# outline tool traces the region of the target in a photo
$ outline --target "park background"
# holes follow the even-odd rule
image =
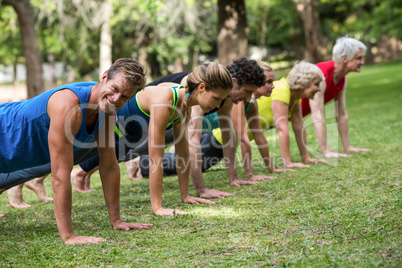
[[[306,59],[314,63],[331,59],[331,50],[337,38],[347,35],[359,39],[367,45],[366,63],[370,64],[402,58],[402,2],[397,0],[218,0],[202,0],[64,0],[0,0],[0,84],[8,84],[15,94],[2,92],[2,103],[35,96],[47,89],[66,83],[85,80],[94,80],[118,58],[131,56],[148,68],[149,81],[171,73],[190,70],[204,62],[217,61],[226,66],[236,58],[246,56],[251,59],[268,61],[277,71],[291,67],[296,60]],[[27,91],[23,89],[26,83]]]
[[[122,172],[121,203],[123,220],[155,224],[149,231],[118,232],[111,230],[103,200],[99,176],[93,176],[92,186],[96,191],[84,194],[73,193],[73,223],[78,235],[104,236],[108,241],[97,245],[63,246],[58,235],[51,203],[40,203],[32,192],[24,188],[24,199],[34,207],[18,210],[9,207],[6,194],[0,195],[0,209],[6,216],[1,218],[0,247],[0,266],[23,267],[55,267],[224,266],[282,266],[401,267],[401,208],[402,95],[400,90],[402,63],[402,2],[395,0],[291,0],[207,1],[183,0],[160,1],[26,0],[0,0],[0,78],[5,79],[0,86],[0,103],[34,96],[57,85],[74,81],[93,80],[115,60],[121,57],[135,57],[148,69],[150,81],[173,72],[191,70],[203,62],[216,61],[226,65],[241,56],[269,62],[275,69],[277,78],[284,76],[297,60],[321,61],[331,59],[331,50],[337,38],[347,35],[363,41],[367,46],[366,64],[361,73],[348,75],[349,82],[347,100],[352,145],[372,149],[367,153],[355,154],[350,158],[335,160],[293,173],[278,174],[276,179],[245,187],[229,187],[225,170],[218,166],[205,174],[207,187],[234,193],[231,197],[216,200],[216,205],[189,205],[180,203],[176,176],[164,178],[164,206],[178,208],[192,213],[183,216],[162,218],[152,214],[149,198],[148,180],[129,181],[124,164],[120,165]],[[331,150],[342,151],[331,104],[326,107]],[[266,133],[273,157],[279,155],[276,132],[272,130]],[[310,123],[307,127],[307,141],[312,151],[318,151],[313,129]],[[292,158],[300,162],[295,140],[291,137]],[[255,174],[267,174],[266,168],[262,166],[255,168]],[[50,180],[45,179],[47,194],[52,196]],[[253,148],[253,157],[259,158],[258,150]],[[244,171],[238,168],[239,176],[245,176]],[[190,184],[190,194],[196,194]]]

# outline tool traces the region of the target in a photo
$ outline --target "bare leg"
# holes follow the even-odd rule
[[[0,194],[2,194],[5,190],[6,189],[0,189]],[[5,215],[1,213],[0,212],[0,217],[3,217]]]
[[[76,191],[80,193],[89,192],[95,190],[90,188],[90,176],[99,168],[95,168],[89,172],[84,171],[81,167],[77,167],[72,170],[71,175]]]
[[[91,191],[95,191],[95,189],[92,189],[90,186],[90,178],[93,173],[99,169],[97,166],[96,168],[95,168],[89,172],[87,174],[85,177],[84,183],[85,191],[87,192]]]
[[[136,158],[135,158],[126,162],[125,162],[128,174],[130,180],[138,180],[142,179],[139,162],[140,158],[138,157]]]
[[[40,200],[45,202],[54,200],[46,195],[45,188],[43,182],[47,175],[44,175],[44,176],[28,181],[24,183],[25,186],[35,192],[38,196]]]
[[[32,206],[28,204],[23,201],[22,192],[23,183],[7,190],[8,197],[10,206],[14,208],[27,208]]]
[[[81,167],[77,167],[73,169],[71,173],[71,177],[73,181],[76,191],[80,193],[87,192],[85,188],[85,178],[87,174],[88,173],[81,169]]]
[[[142,174],[141,173],[141,169],[139,166],[137,173],[136,172],[136,176],[135,180],[139,180],[143,178]]]

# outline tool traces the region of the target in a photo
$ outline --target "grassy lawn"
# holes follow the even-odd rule
[[[112,231],[104,202],[98,173],[94,174],[91,185],[96,191],[83,194],[73,192],[73,221],[75,234],[105,237],[107,242],[93,245],[64,246],[59,237],[53,212],[53,203],[41,203],[34,193],[24,187],[24,200],[33,206],[28,209],[14,209],[8,206],[7,194],[0,195],[0,209],[5,215],[0,221],[0,266],[21,267],[134,267],[149,266],[156,267],[233,266],[358,267],[401,267],[402,263],[402,197],[401,184],[402,162],[401,158],[402,108],[402,61],[365,67],[360,74],[350,74],[347,98],[351,144],[356,147],[370,148],[371,152],[355,154],[350,157],[319,164],[293,172],[275,175],[276,179],[259,183],[253,186],[229,187],[225,170],[219,166],[204,174],[207,187],[234,193],[231,197],[215,200],[215,205],[188,205],[181,202],[178,189],[177,177],[164,177],[163,207],[178,208],[191,213],[187,215],[163,218],[152,214],[149,196],[148,180],[128,181],[125,165],[122,163],[121,209],[122,219],[126,221],[155,224],[149,231]],[[331,149],[343,151],[333,116],[333,103],[327,106],[328,130]],[[273,157],[280,155],[276,130],[266,131]],[[313,154],[317,155],[317,146],[311,121],[306,118],[309,145]],[[293,161],[301,161],[294,138],[291,142]],[[256,175],[266,173],[266,169],[260,165],[255,168]],[[45,182],[48,195],[52,195],[50,182],[48,178]],[[259,159],[258,150],[253,148],[254,159]],[[245,172],[238,168],[239,176],[245,178]],[[191,185],[190,193],[196,195]]]

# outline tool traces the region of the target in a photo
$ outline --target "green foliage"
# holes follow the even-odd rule
[[[114,58],[131,56],[138,57],[138,50],[145,47],[148,54],[150,63],[154,59],[161,71],[166,69],[168,65],[172,63],[177,59],[187,62],[191,61],[191,54],[193,50],[197,49],[204,53],[210,52],[214,47],[216,35],[216,27],[211,27],[216,21],[215,6],[212,6],[210,1],[190,1],[178,0],[169,2],[163,1],[122,1],[115,5],[115,14],[113,20],[113,27],[121,29],[120,31],[113,31],[114,48],[113,53]]]
[[[16,14],[11,6],[0,6],[0,43],[5,45],[0,46],[0,62],[5,65],[14,65],[20,62],[23,54],[21,47],[22,46],[20,36],[18,25],[18,19]]]
[[[300,17],[293,5],[291,0],[278,0],[264,1],[260,0],[258,1],[253,1],[247,2],[247,12],[250,31],[250,35],[249,37],[250,43],[259,46],[275,46],[287,49],[292,48],[294,42],[298,39],[303,39],[303,29]]]
[[[401,37],[402,19],[402,5],[401,1],[393,0],[338,0],[336,1],[323,1],[319,8],[321,20],[323,24],[324,35],[333,40],[338,37],[348,34],[367,41],[370,41],[375,44],[384,35],[396,37]]]
[[[190,69],[198,63],[198,53],[206,55],[208,60],[215,60],[217,52],[217,0],[146,0],[112,0],[113,14],[111,19],[113,43],[112,58],[129,57],[139,57],[140,51],[147,51],[147,60],[152,66],[153,76],[165,75],[169,66],[176,61],[184,62],[184,69]],[[76,69],[77,74],[83,76],[97,67],[99,60],[100,22],[93,22],[101,16],[101,9],[103,1],[87,0],[30,0],[34,9],[35,23],[44,62],[46,62],[50,54],[54,55],[57,61],[62,61]],[[401,38],[402,20],[402,2],[397,0],[321,0],[315,2],[320,18],[322,28],[329,51],[338,37],[348,35],[359,39],[374,47],[383,35]],[[292,0],[251,0],[245,2],[249,29],[249,44],[261,47],[270,47],[287,53],[273,57],[268,60],[291,60],[302,54],[305,42],[303,24]],[[4,65],[23,61],[19,32],[16,14],[10,6],[0,6],[0,42],[6,46],[0,46],[0,59]]]
[[[274,175],[277,179],[261,182],[253,186],[229,187],[226,170],[218,166],[204,174],[207,187],[234,193],[231,197],[216,199],[214,205],[191,205],[181,203],[176,177],[165,177],[163,183],[163,203],[165,207],[183,209],[191,214],[174,217],[159,217],[152,214],[149,193],[148,180],[128,181],[125,165],[120,165],[122,172],[121,201],[121,215],[123,220],[128,221],[155,224],[150,230],[115,231],[111,229],[103,198],[99,176],[95,174],[92,178],[91,185],[97,191],[83,194],[73,192],[73,226],[76,234],[106,237],[105,243],[87,245],[63,246],[59,237],[53,211],[53,203],[41,203],[32,191],[23,188],[25,201],[34,207],[26,209],[12,209],[7,204],[7,194],[0,195],[0,211],[6,214],[0,220],[0,266],[21,267],[222,267],[264,267],[268,266],[325,267],[400,267],[402,259],[401,215],[402,203],[401,175],[402,165],[400,154],[402,148],[401,99],[400,87],[402,62],[391,63],[365,67],[360,74],[355,73],[348,75],[347,99],[351,142],[353,146],[370,148],[371,152],[354,154],[349,158],[343,158],[290,172]],[[342,149],[334,120],[329,119],[327,123],[331,150]],[[279,156],[279,149],[275,130],[266,131],[272,156]],[[313,148],[318,147],[313,136],[314,131],[311,125],[307,127],[307,144]],[[291,141],[292,157],[295,161],[301,161],[293,136]],[[256,174],[268,174],[264,165],[255,168]],[[51,195],[50,179],[45,179],[46,192]],[[253,148],[254,159],[260,158],[258,150]],[[334,107],[331,103],[326,106],[327,114]],[[239,175],[244,178],[245,172],[239,167]],[[190,193],[194,196],[195,192],[190,184]]]

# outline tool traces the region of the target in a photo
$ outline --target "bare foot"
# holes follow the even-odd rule
[[[134,180],[139,180],[143,179],[142,173],[141,172],[141,168],[139,167],[135,177]]]
[[[81,167],[77,167],[73,169],[71,173],[71,177],[73,181],[76,191],[80,193],[88,192],[88,191],[85,187],[85,179],[88,173],[81,169]]]
[[[35,192],[38,196],[40,200],[46,202],[54,200],[51,198],[46,195],[45,188],[43,182],[47,175],[41,177],[25,182],[24,184],[25,186]]]
[[[22,192],[23,183],[7,190],[8,197],[10,206],[14,208],[27,208],[32,206],[28,204],[23,201]]]
[[[98,170],[98,167],[95,168],[89,172],[87,174],[85,177],[84,183],[84,187],[86,192],[95,191],[95,189],[92,189],[90,186],[90,180],[91,176],[94,172]]]
[[[128,176],[130,180],[138,180],[142,179],[142,178],[139,161],[140,160],[140,156],[129,161],[125,162],[128,174]]]

